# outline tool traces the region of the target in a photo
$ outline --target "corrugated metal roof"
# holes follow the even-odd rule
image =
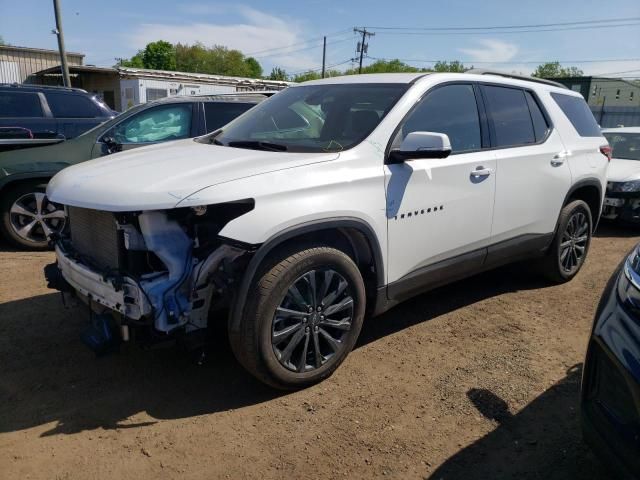
[[[43,53],[59,55],[59,50],[44,49],[28,47],[17,46],[9,45],[0,45],[0,51],[3,50],[20,51],[38,53]],[[66,54],[69,55],[77,56],[81,57],[85,57],[85,54],[76,52],[71,52],[67,51]]]

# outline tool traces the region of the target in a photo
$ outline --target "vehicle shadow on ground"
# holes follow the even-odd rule
[[[88,322],[86,309],[64,309],[59,295],[52,293],[0,305],[0,363],[2,370],[0,377],[0,432],[16,431],[52,423],[41,435],[67,434],[98,428],[129,428],[143,426],[160,419],[176,419],[235,409],[271,400],[285,394],[271,389],[256,380],[243,370],[234,358],[222,329],[207,350],[207,362],[198,366],[191,355],[177,347],[149,350],[127,345],[123,354],[97,358],[80,342],[79,335]],[[528,275],[516,266],[502,269],[459,282],[452,288],[440,289],[409,301],[378,318],[366,319],[358,345],[362,346],[408,327],[484,299],[510,291],[542,287],[546,284],[534,276]],[[141,421],[131,419],[142,412],[149,414]]]
[[[604,219],[601,219],[594,234],[594,237],[599,238],[621,238],[640,237],[640,225],[626,225]]]
[[[497,426],[493,431],[452,456],[427,478],[434,480],[445,479],[546,479],[607,479],[612,477],[583,443],[579,421],[579,396],[581,365],[575,365],[568,370],[566,376],[543,393],[517,414],[511,412],[506,402],[489,390],[471,388],[466,394],[481,415],[495,422]]]
[[[365,320],[356,348],[367,344],[394,333],[453,311],[476,303],[485,299],[511,292],[544,288],[552,285],[526,263],[512,264],[459,281],[418,296],[404,302],[379,317]]]

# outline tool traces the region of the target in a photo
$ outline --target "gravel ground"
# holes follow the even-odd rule
[[[173,478],[198,479],[229,478],[364,478],[503,479],[607,479],[609,475],[581,441],[577,411],[581,366],[595,306],[608,277],[626,252],[639,240],[636,232],[604,224],[594,239],[586,266],[570,284],[551,286],[517,265],[484,274],[415,298],[378,318],[366,320],[358,346],[330,379],[305,391],[284,394],[270,390],[245,373],[235,360],[224,338],[215,341],[204,365],[198,366],[186,352],[173,348],[144,351],[128,345],[121,354],[97,359],[78,341],[87,313],[62,307],[59,295],[46,289],[41,268],[54,259],[51,253],[21,253],[0,244],[0,477],[8,479]]]

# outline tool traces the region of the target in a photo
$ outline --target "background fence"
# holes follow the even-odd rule
[[[601,127],[606,128],[622,126],[640,126],[640,107],[608,107],[590,106],[591,110],[596,120]]]

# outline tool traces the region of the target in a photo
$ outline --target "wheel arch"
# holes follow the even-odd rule
[[[0,179],[0,196],[10,188],[24,182],[40,181],[45,184],[58,172],[56,171],[40,171],[34,172],[16,174],[12,174]]]
[[[602,191],[602,186],[599,180],[594,178],[589,179],[584,179],[574,184],[567,194],[564,201],[563,206],[568,204],[571,200],[582,200],[588,205],[592,215],[593,228],[594,232],[599,220],[602,207],[603,198]]]
[[[361,219],[353,217],[339,217],[312,221],[290,227],[273,236],[258,247],[246,269],[230,310],[229,328],[234,330],[238,329],[250,287],[263,263],[269,254],[294,242],[317,242],[327,244],[345,251],[354,261],[360,270],[365,282],[368,307],[375,305],[377,293],[380,287],[384,285],[384,267],[381,247],[373,229],[368,223]]]

